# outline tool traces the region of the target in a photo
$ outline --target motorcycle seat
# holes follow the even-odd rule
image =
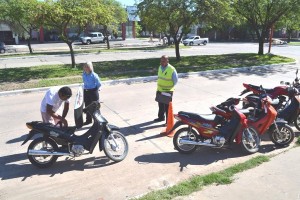
[[[200,115],[195,113],[185,112],[183,111],[181,111],[177,114],[185,116],[191,119],[198,120],[214,121],[216,117],[216,115],[214,114],[208,114],[202,115],[204,114]]]
[[[263,88],[266,92],[267,93],[269,94],[274,92],[274,88]],[[248,85],[256,90],[260,91],[261,90],[260,86],[257,86],[255,85],[250,84]]]

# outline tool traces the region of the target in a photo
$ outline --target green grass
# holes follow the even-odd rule
[[[56,85],[63,85],[77,83],[81,82],[82,67],[73,68],[69,65],[45,65],[45,66],[13,68],[0,69],[0,91],[4,91],[18,89],[23,89],[35,87],[44,87]],[[178,61],[173,57],[170,58],[170,63],[176,68],[178,73],[213,70],[218,69],[238,68],[239,67],[264,65],[290,62],[294,62],[294,59],[273,55],[267,55],[259,56],[256,54],[226,54],[224,55],[216,55],[194,56],[182,57],[180,61]],[[158,58],[152,58],[148,59],[127,60],[117,61],[94,62],[94,71],[100,76],[101,80],[112,80],[126,78],[149,76],[156,75],[160,62]],[[14,83],[13,88],[9,83]],[[29,85],[28,81],[31,81]]]
[[[208,186],[214,184],[230,184],[233,180],[233,176],[236,174],[255,167],[261,164],[270,160],[270,158],[266,156],[258,156],[243,163],[235,165],[219,172],[217,172],[202,176],[195,176],[187,180],[169,188],[152,192],[138,199],[141,200],[169,200],[179,196],[185,196],[197,191],[201,190],[204,186]]]
[[[300,137],[298,137],[296,143],[297,146],[300,146]]]
[[[288,43],[288,45],[293,46],[300,46],[300,42],[292,42]]]

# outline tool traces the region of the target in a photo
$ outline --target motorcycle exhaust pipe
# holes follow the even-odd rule
[[[179,142],[181,144],[194,145],[203,146],[216,147],[218,146],[210,143],[200,142],[193,141],[182,139],[180,139]]]
[[[73,156],[69,153],[59,152],[52,152],[41,150],[29,150],[28,153],[28,155],[35,156]]]

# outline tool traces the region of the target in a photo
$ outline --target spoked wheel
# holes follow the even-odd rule
[[[175,134],[173,138],[173,143],[175,148],[181,153],[187,154],[191,153],[195,151],[197,147],[197,145],[187,144],[182,144],[181,141],[183,140],[192,141],[196,141],[197,137],[197,134],[195,130],[191,130],[188,128],[181,128],[183,129],[179,129]]]
[[[48,138],[37,138],[31,142],[28,148],[28,152],[30,150],[40,150],[52,152],[58,150],[58,147],[56,143],[52,140]],[[58,157],[59,156],[48,156],[50,155],[42,156],[36,156],[28,155],[28,153],[27,151],[28,158],[31,163],[36,166],[40,168],[45,168],[49,167],[55,163]]]
[[[300,131],[300,112],[297,117],[294,121],[294,126],[295,124],[296,129]]]
[[[124,135],[121,133],[117,131],[112,131],[104,140],[103,149],[106,156],[112,160],[116,162],[119,162],[123,160],[127,156],[128,152],[128,143]]]
[[[281,125],[277,125],[279,131],[277,131],[277,129],[275,127],[270,130],[269,131],[269,135],[271,140],[275,145],[280,146],[286,146],[288,145],[294,140],[295,134],[291,127],[289,125],[285,124],[283,126],[283,124]]]
[[[242,137],[241,146],[244,151],[251,154],[257,152],[259,150],[260,142],[260,138],[258,134],[258,133],[254,127],[249,127],[243,130]]]

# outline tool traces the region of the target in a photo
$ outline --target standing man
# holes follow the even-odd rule
[[[82,76],[84,85],[84,99],[85,107],[86,107],[92,103],[94,101],[99,101],[99,95],[98,91],[101,85],[99,77],[94,71],[92,62],[88,62],[84,64],[83,68],[83,72]],[[85,125],[87,125],[91,123],[92,123],[92,117],[91,115],[87,113],[86,117],[86,121],[82,124]]]
[[[160,63],[161,65],[159,66],[158,73],[157,89],[156,96],[157,97],[160,95],[164,95],[168,97],[172,102],[173,91],[174,93],[174,88],[178,81],[178,77],[176,69],[171,65],[169,64],[169,60],[168,56],[164,55],[161,58]],[[155,122],[165,121],[165,113],[166,115],[166,121],[167,123],[168,111],[168,104],[164,103],[157,99],[159,108],[158,114],[158,118],[154,119]]]
[[[69,99],[72,95],[72,90],[68,87],[60,87],[62,88],[56,87],[51,87],[46,93],[41,103],[41,107],[40,109],[42,117],[43,122],[47,123],[51,123],[55,125],[59,122],[61,122],[63,126],[67,127],[68,125],[67,121],[65,118],[69,110]],[[62,116],[56,113],[58,109],[59,109],[63,102],[64,102],[64,107],[63,111]]]

